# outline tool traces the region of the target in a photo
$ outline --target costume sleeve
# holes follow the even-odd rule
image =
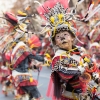
[[[27,72],[27,70],[29,66],[29,61],[27,57],[16,67],[18,68],[14,69],[19,72]]]
[[[40,55],[35,54],[37,55],[30,54],[29,57],[29,59],[33,59],[37,60],[41,62],[44,62],[44,56]]]

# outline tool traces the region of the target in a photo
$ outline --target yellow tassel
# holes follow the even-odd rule
[[[33,77],[30,77],[30,82],[33,82]]]
[[[78,100],[79,100],[74,94],[74,89],[72,92],[73,99]]]
[[[35,47],[35,45],[33,43],[30,47],[31,49]]]
[[[74,67],[76,67],[76,65],[74,64],[71,65]]]
[[[6,62],[6,66],[11,70],[13,70],[13,68],[10,68],[12,67],[10,66],[14,64],[9,64],[10,63]]]
[[[12,50],[12,47],[16,45],[16,42],[13,42],[11,46],[10,45],[9,49]]]
[[[91,60],[85,57],[84,60],[85,61],[89,63],[90,61]]]
[[[66,55],[69,59],[70,56],[66,53],[65,52],[60,55],[60,60],[62,60],[62,55]]]
[[[77,49],[78,48],[73,48],[75,49],[72,49],[69,51],[73,51]]]
[[[23,23],[22,22],[19,26],[20,29],[24,31],[25,31],[26,24]]]
[[[72,32],[74,34],[71,28],[71,24],[68,22],[63,22],[68,25],[68,27]]]
[[[61,22],[57,22],[55,26],[54,24],[55,27],[54,28],[53,36],[51,37],[54,37],[56,32],[56,28],[60,23]]]
[[[47,66],[50,66],[49,61],[47,61]]]
[[[83,66],[83,62],[81,61],[80,60],[80,65]]]
[[[60,22],[64,21],[62,19],[64,15],[62,14],[58,14],[59,23]]]
[[[75,48],[70,50],[66,53],[67,52],[63,52],[60,56],[60,61],[62,59],[61,56],[64,55],[65,55],[69,58],[71,56],[67,55],[72,51],[76,50],[78,48]]]
[[[48,61],[42,66],[50,66],[50,63],[49,65]]]
[[[63,23],[68,25],[69,29],[72,30],[71,28],[71,24],[69,22],[65,22],[62,20],[63,16],[63,14],[59,14],[58,16],[59,20],[57,23],[54,23],[54,19],[53,15],[50,19],[52,23],[53,23],[55,27],[54,26],[54,31],[52,37],[54,37],[56,32],[56,28],[58,25]],[[73,32],[73,34],[74,34],[74,33]]]
[[[51,56],[47,53],[44,54],[44,55],[49,58],[51,58]]]
[[[55,19],[52,15],[50,18],[50,21],[54,24]]]
[[[18,10],[18,14],[26,16],[28,14],[21,12],[23,11]]]

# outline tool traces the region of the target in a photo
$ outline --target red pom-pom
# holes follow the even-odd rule
[[[29,45],[32,46],[33,44],[33,47],[40,47],[41,45],[41,41],[40,41],[38,36],[34,35],[28,40]]]

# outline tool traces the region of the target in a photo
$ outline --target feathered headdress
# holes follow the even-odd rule
[[[44,3],[45,4],[41,4],[37,1],[33,1],[41,6],[37,8],[37,10],[41,17],[45,19],[47,22],[46,26],[50,26],[50,30],[51,32],[50,37],[53,41],[53,37],[54,38],[56,33],[58,33],[62,31],[67,31],[72,34],[72,35],[76,37],[76,38],[80,43],[84,44],[84,43],[80,41],[77,37],[82,32],[83,35],[81,36],[85,36],[89,33],[90,36],[94,31],[95,30],[94,28],[100,24],[100,22],[98,21],[95,22],[95,26],[94,24],[93,27],[89,27],[91,26],[91,23],[88,23],[90,19],[92,19],[95,14],[99,12],[100,8],[100,4],[99,4],[95,6],[94,7],[94,2],[91,0],[89,2],[89,6],[87,11],[84,16],[81,17],[77,16],[76,11],[76,10],[80,3],[81,3],[85,0],[77,0],[76,7],[75,5],[74,9],[70,9],[68,5],[70,0],[49,0]]]
[[[37,9],[37,10],[41,16],[43,18],[47,20],[48,21],[47,25],[50,26],[51,30],[50,28],[51,34],[51,38],[52,40],[55,36],[55,34],[60,33],[62,31],[67,31],[73,35],[75,38],[76,33],[76,29],[77,30],[74,25],[75,15],[74,17],[75,11],[73,10],[69,11],[68,0],[49,0],[47,1]],[[38,3],[36,0],[35,3]],[[73,22],[72,20],[73,18]]]

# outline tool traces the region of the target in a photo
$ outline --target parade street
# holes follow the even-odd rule
[[[36,80],[38,77],[39,82],[38,87],[43,98],[42,100],[52,100],[46,96],[46,94],[48,86],[50,76],[50,72],[51,72],[50,68],[44,67],[43,67],[39,75],[39,79],[38,76],[38,72],[37,71],[33,72],[33,76]],[[8,96],[9,97],[5,97],[2,92],[2,85],[0,85],[0,100],[14,100],[13,96],[14,97],[15,96],[11,93],[9,93]]]

